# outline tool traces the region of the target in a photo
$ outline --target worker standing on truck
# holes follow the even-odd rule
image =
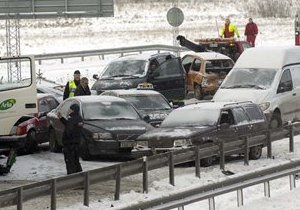
[[[255,40],[258,33],[258,28],[256,24],[256,22],[255,24],[250,16],[249,21],[246,25],[244,34],[247,38],[247,40],[250,44],[251,46],[255,47]]]
[[[79,87],[80,83],[80,71],[78,70],[77,69],[74,73],[74,79],[67,82],[66,87],[65,85],[63,100],[68,99],[66,98],[73,97],[75,95],[75,91],[78,85]]]
[[[235,25],[231,23],[229,18],[228,17],[225,19],[225,23],[221,29],[220,34],[221,39],[222,37],[227,38],[233,38],[235,34],[239,39],[239,33]]]

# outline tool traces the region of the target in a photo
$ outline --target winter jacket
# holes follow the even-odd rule
[[[77,86],[77,87],[74,94],[75,96],[90,95],[91,95],[91,92],[89,87],[88,85],[85,89],[82,85],[81,85]]]
[[[65,117],[60,118],[61,122],[63,123],[65,127],[63,135],[62,140],[63,145],[74,144],[80,144],[81,132],[83,124],[82,121],[83,121],[81,117],[78,113],[74,112],[69,115],[68,119],[63,118]]]
[[[238,35],[236,36],[239,37],[239,33],[235,25],[231,23],[230,22],[228,26],[228,24],[224,24],[220,32],[220,36],[223,37],[224,35],[224,38],[229,38],[234,37],[234,34]]]
[[[247,23],[247,25],[246,25],[244,34],[245,36],[256,35],[258,34],[258,30],[257,25],[253,22],[251,23]]]
[[[76,81],[77,80],[74,80],[67,82],[66,87],[65,85],[63,100],[64,100],[70,97],[74,96],[74,93],[76,89],[80,84],[80,80]]]

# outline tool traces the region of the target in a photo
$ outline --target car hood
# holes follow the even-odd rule
[[[90,131],[91,132],[97,132],[102,131],[104,130],[112,133],[113,134],[130,134],[128,133],[142,134],[149,130],[153,128],[152,126],[141,120],[94,120],[92,121],[84,121],[84,128]]]
[[[214,96],[213,99],[213,101],[220,102],[233,102],[250,101],[254,103],[259,104],[263,102],[268,94],[269,94],[269,90],[261,90],[246,88],[238,88],[236,89],[218,89],[218,90]]]
[[[187,127],[167,128],[158,128],[150,131],[138,137],[138,140],[161,140],[166,139],[164,140],[173,139],[185,139],[190,138],[196,135],[198,135],[202,133],[205,133],[215,128],[212,126],[200,126],[198,127]]]
[[[98,91],[96,92],[101,92],[105,90],[124,89],[136,88],[138,85],[139,84],[145,81],[145,79],[144,77],[138,78],[130,78],[126,77],[122,78],[123,77],[116,77],[118,78],[106,79],[100,79],[94,83],[91,89],[94,90]]]

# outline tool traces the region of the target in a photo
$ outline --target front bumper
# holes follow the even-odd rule
[[[27,134],[23,134],[25,135],[12,135],[4,136],[0,136],[0,149],[11,148],[19,148],[24,146],[26,142],[27,136]]]

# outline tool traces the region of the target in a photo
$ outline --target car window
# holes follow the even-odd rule
[[[294,86],[300,88],[300,66],[298,66],[291,69],[291,70],[293,81]]]
[[[155,71],[157,71],[159,72],[159,76],[157,77],[169,77],[171,75],[181,75],[182,73],[181,65],[182,67],[182,65],[178,58],[170,58],[172,59],[168,59],[159,66]]]
[[[293,85],[292,80],[291,73],[289,69],[288,69],[284,71],[281,78],[278,88],[278,92],[284,92],[289,91],[293,89]]]
[[[104,73],[102,74],[102,78],[106,78],[122,76],[144,75],[145,73],[146,60],[123,60],[121,61],[115,61],[108,64],[104,70]]]
[[[238,108],[233,108],[233,115],[235,120],[235,124],[247,124],[249,121],[249,119],[245,112],[241,107],[236,107]]]
[[[59,110],[63,117],[67,117],[69,112],[70,107],[73,101],[71,100],[67,101],[63,102],[65,103],[60,107],[60,110]]]
[[[119,96],[121,97],[132,103],[135,108],[140,109],[146,110],[148,109],[152,110],[171,109],[171,107],[167,101],[160,95],[123,95]]]
[[[224,110],[221,112],[220,123],[218,124],[223,124],[225,123],[231,125],[235,124],[234,123],[234,120],[232,114],[230,110]]]
[[[201,60],[199,59],[195,59],[195,60],[192,65],[192,70],[195,71],[200,71],[201,64]]]
[[[194,59],[194,57],[188,55],[184,57],[182,61],[182,64],[186,72],[188,73],[188,71],[189,71],[191,66]]]
[[[249,117],[251,121],[263,121],[264,119],[264,115],[262,111],[256,106],[247,106],[246,105],[245,110]]]
[[[56,101],[58,100],[53,99],[55,98],[50,97],[46,99],[48,100],[47,101],[50,107],[50,110],[54,109],[60,104]]]

